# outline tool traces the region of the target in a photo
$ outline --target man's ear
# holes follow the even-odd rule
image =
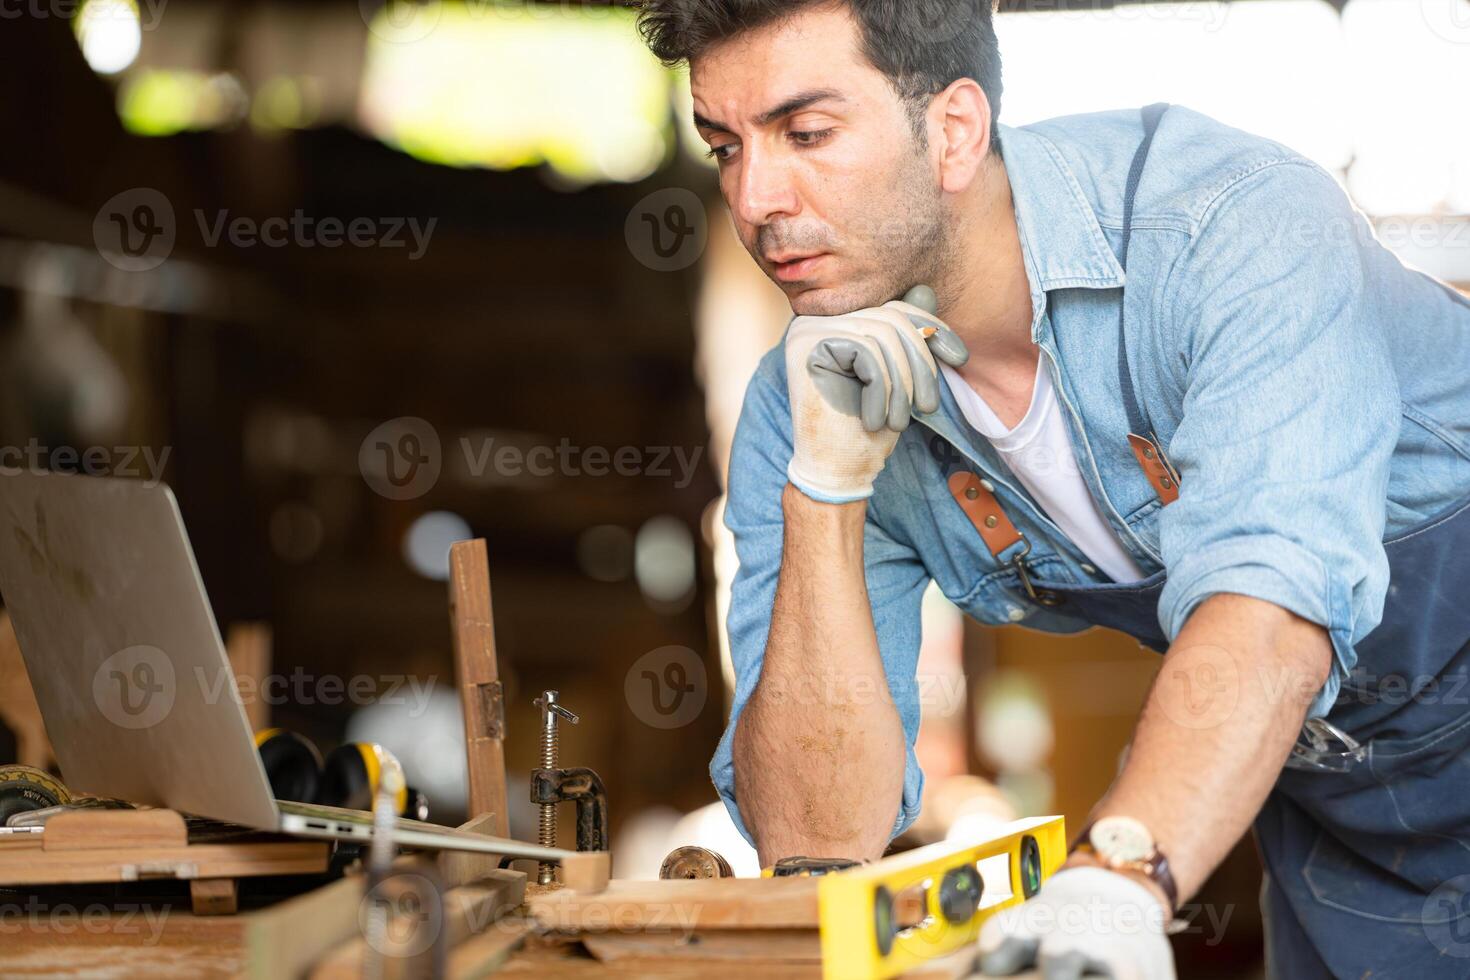
[[[961,78],[934,97],[929,114],[931,145],[937,150],[942,190],[949,193],[960,193],[967,189],[976,177],[990,150],[992,113],[988,99],[980,85],[972,79]]]

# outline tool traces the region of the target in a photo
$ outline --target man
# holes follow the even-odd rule
[[[986,969],[1002,973],[1038,964],[1047,976],[1163,977],[1173,972],[1162,924],[1253,824],[1267,870],[1268,957],[1274,977],[1462,976],[1470,949],[1470,714],[1464,682],[1470,641],[1470,483],[1470,304],[1381,249],[1330,175],[1288,150],[1175,106],[1066,118],[1016,130],[999,124],[1001,69],[989,8],[976,0],[646,0],[640,27],[659,57],[689,62],[696,122],[720,168],[720,184],[741,240],[798,314],[749,386],[732,456],[727,518],[742,560],[731,603],[730,638],[738,679],[732,722],[711,767],[717,789],[766,864],[790,854],[872,859],[917,815],[922,779],[915,762],[920,596],[930,579],[975,619],[1065,633],[1105,624],[1165,653],[1121,772],[1065,865],[1019,913],[986,926]]]

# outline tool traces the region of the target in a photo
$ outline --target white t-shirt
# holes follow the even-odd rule
[[[1122,545],[1112,527],[1102,515],[1081,474],[1061,406],[1048,371],[1043,369],[1040,352],[1033,396],[1025,417],[1009,431],[987,404],[951,366],[940,363],[941,370],[967,422],[992,444],[1044,512],[1091,561],[1115,582],[1135,582],[1146,576]]]

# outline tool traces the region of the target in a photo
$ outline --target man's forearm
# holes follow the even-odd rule
[[[889,694],[867,595],[862,548],[866,504],[821,505],[788,485],[784,495],[785,535],[782,566],[760,680],[738,720],[733,747],[736,791],[744,821],[755,838],[763,866],[787,856],[877,858],[886,847],[901,799],[905,760],[904,735],[900,718]]]
[[[1328,674],[1332,660],[1331,643],[1324,629],[1264,601],[1233,594],[1218,594],[1200,604],[1173,643],[1150,692],[1119,779],[1093,812],[1094,817],[1125,814],[1145,823],[1168,858],[1183,901],[1193,894],[1249,827],[1271,789],[1300,730],[1306,711]],[[1080,854],[1073,863],[1089,863]]]

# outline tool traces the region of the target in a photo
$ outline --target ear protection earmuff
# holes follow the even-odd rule
[[[344,743],[327,755],[323,768],[316,803],[366,811],[371,810],[382,776],[382,751],[377,744],[364,742]],[[408,803],[407,787],[400,790],[394,802],[395,811],[402,815]]]
[[[254,738],[274,796],[278,799],[306,803],[315,803],[324,762],[319,752],[311,742],[295,733],[276,728],[259,731]]]
[[[295,733],[273,728],[258,732],[255,739],[274,796],[278,799],[365,811],[370,811],[381,780],[383,750],[373,742],[345,742],[324,758],[310,741]],[[400,790],[395,801],[395,810],[399,815],[418,820],[428,820],[428,798],[420,791],[408,785]]]

